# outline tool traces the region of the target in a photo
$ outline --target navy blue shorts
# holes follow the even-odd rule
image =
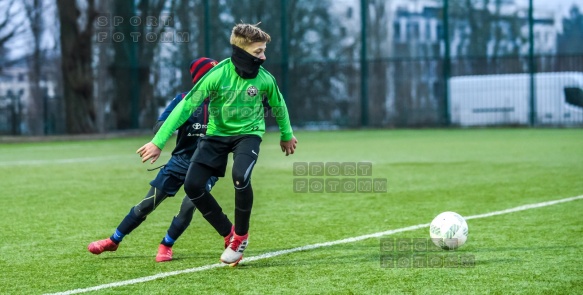
[[[173,155],[170,159],[161,169],[158,173],[155,179],[150,182],[150,185],[162,191],[171,196],[174,196],[180,189],[184,183],[185,178],[190,162],[190,157],[183,155]]]
[[[191,155],[173,155],[167,163],[161,169],[158,173],[155,179],[150,182],[150,185],[164,192],[169,196],[175,196],[183,185],[190,163]],[[212,176],[207,182],[206,189],[210,192],[215,183],[219,180],[217,177]]]

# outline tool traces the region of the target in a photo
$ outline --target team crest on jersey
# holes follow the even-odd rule
[[[258,89],[254,86],[250,86],[247,90],[247,94],[252,97],[256,96],[258,93]]]

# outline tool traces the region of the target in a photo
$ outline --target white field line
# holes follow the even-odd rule
[[[246,258],[242,260],[242,263],[270,258],[286,254],[342,244],[351,243],[367,239],[391,235],[402,232],[411,231],[423,228],[429,227],[429,223],[425,223],[397,229],[380,232],[339,240],[309,245],[283,250],[272,252]],[[62,292],[44,294],[47,295],[61,295],[76,294],[116,287],[141,283],[172,276],[188,273],[198,272],[226,266],[222,263],[218,263],[187,269],[162,273],[150,276],[100,285],[92,287],[71,290]],[[583,199],[583,195],[579,196],[544,202],[524,205],[504,210],[469,216],[464,219],[477,219],[517,212],[532,209]]]
[[[8,161],[4,162],[0,162],[0,166],[15,166],[34,165],[57,164],[71,164],[87,162],[93,162],[113,160],[123,159],[125,158],[129,159],[129,156],[105,156],[101,157],[92,157],[82,158],[60,159],[33,160]]]

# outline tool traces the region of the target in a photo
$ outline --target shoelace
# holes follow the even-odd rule
[[[224,244],[225,250],[229,245],[234,236],[234,232],[232,231],[231,231],[228,236],[224,237],[225,242],[225,246]]]
[[[233,251],[238,251],[239,246],[241,245],[242,241],[238,239],[232,239],[232,240],[229,246]]]
[[[229,248],[229,245],[231,241],[231,237],[230,236],[226,236],[228,237],[225,237],[225,250],[228,246]]]
[[[245,240],[243,239],[237,239],[233,238],[231,243],[229,246],[232,250],[238,252],[242,252],[244,249],[245,251],[246,245],[248,243],[243,243]],[[240,249],[238,248],[240,247],[242,248]],[[241,247],[242,244],[244,245]]]

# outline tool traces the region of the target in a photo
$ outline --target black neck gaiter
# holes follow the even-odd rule
[[[235,70],[240,77],[244,79],[251,79],[256,77],[259,71],[259,69],[264,60],[258,58],[250,54],[241,48],[234,45],[232,45],[233,52],[231,58],[231,60],[235,66]]]

